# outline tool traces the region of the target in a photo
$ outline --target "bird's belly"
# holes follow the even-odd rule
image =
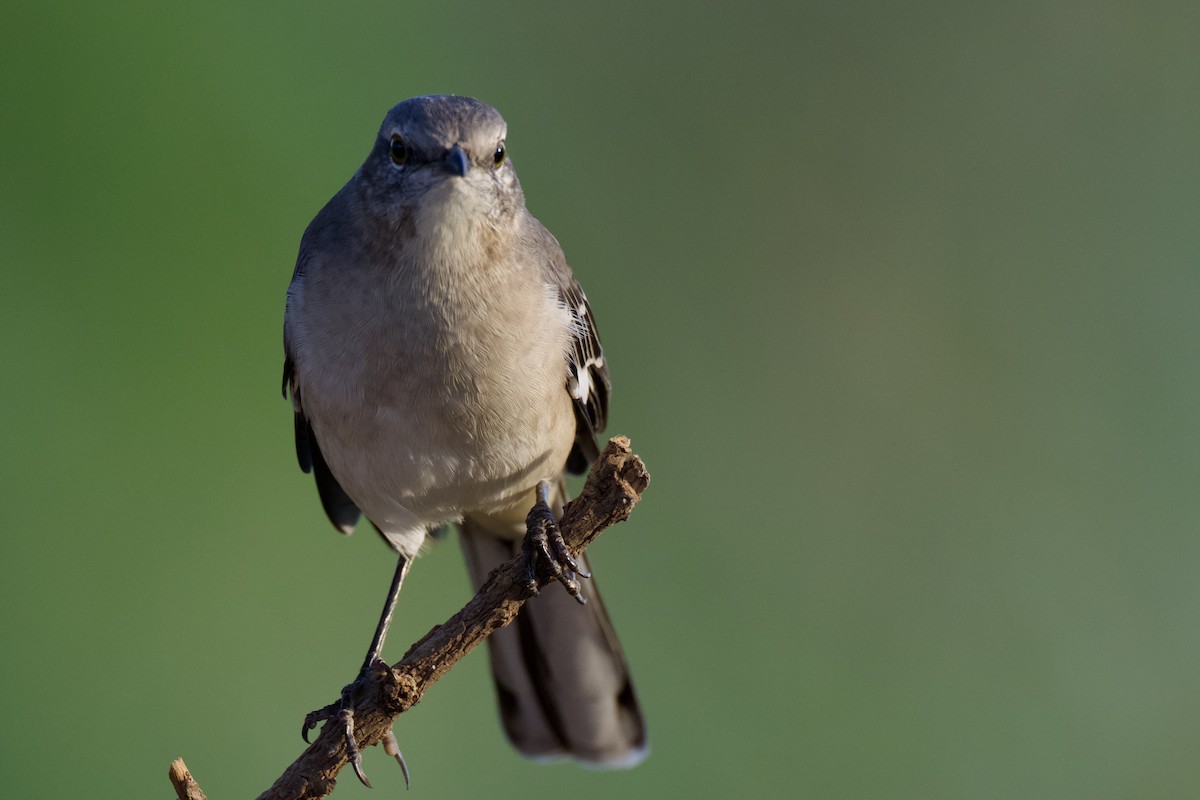
[[[472,511],[493,512],[508,508],[528,494],[539,480],[558,478],[574,438],[574,418],[563,382],[537,379],[548,370],[508,378],[485,371],[477,375],[463,370],[444,372],[441,380],[429,380],[429,370],[396,372],[385,382],[344,381],[335,391],[316,393],[306,386],[305,406],[321,449],[335,477],[368,518],[388,534],[443,524]],[[415,373],[426,376],[417,382]]]

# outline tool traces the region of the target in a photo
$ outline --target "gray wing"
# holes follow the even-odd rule
[[[285,338],[285,358],[283,376],[283,394],[286,399],[290,391],[294,414],[296,452],[300,467],[306,473],[313,472],[322,505],[330,521],[341,533],[348,534],[352,532],[360,516],[360,510],[344,491],[331,472],[321,452],[315,435],[303,412],[301,382]]]
[[[289,339],[287,321],[292,311],[292,289],[302,280],[306,269],[316,253],[337,246],[344,226],[344,195],[347,190],[344,186],[316,215],[303,234],[289,290],[285,318],[284,342],[285,358],[283,376],[283,393],[286,400],[289,390],[294,411],[296,451],[301,470],[314,474],[321,502],[330,521],[341,533],[350,534],[360,517],[360,510],[336,480],[322,454],[314,432],[303,411],[302,392],[303,377],[296,366],[295,352]]]
[[[600,453],[595,437],[606,427],[611,384],[595,320],[586,296],[573,275],[556,240],[539,222],[535,227],[545,237],[541,248],[550,250],[550,257],[544,262],[548,280],[557,289],[560,300],[571,313],[573,337],[567,363],[566,388],[573,401],[576,420],[576,438],[567,462],[567,470],[575,474],[583,474]]]

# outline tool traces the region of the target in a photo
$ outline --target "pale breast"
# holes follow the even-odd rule
[[[303,388],[304,409],[333,474],[367,517],[389,533],[458,519],[464,511],[503,509],[540,480],[558,476],[574,438],[574,419],[565,385],[570,316],[533,270],[512,270],[480,280],[421,281],[391,272],[383,282],[377,270],[342,270],[335,280],[308,280],[289,310],[289,326]]]

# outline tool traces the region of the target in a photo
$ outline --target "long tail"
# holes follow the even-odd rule
[[[503,727],[510,741],[522,754],[535,758],[571,757],[591,767],[626,768],[640,763],[648,753],[645,726],[623,653],[593,578],[581,586],[589,602],[582,606],[558,586],[549,586],[525,604],[514,622],[490,635],[488,646]],[[479,588],[493,568],[514,557],[520,548],[520,539],[499,538],[481,523],[468,517],[461,526],[462,546],[473,583]]]

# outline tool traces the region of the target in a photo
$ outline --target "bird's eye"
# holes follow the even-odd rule
[[[493,163],[495,167],[499,167],[504,162],[506,155],[506,151],[504,143],[500,143],[496,148],[493,155]]]
[[[409,148],[399,136],[393,136],[390,145],[390,153],[392,161],[397,165],[401,165],[405,164],[409,156]]]

